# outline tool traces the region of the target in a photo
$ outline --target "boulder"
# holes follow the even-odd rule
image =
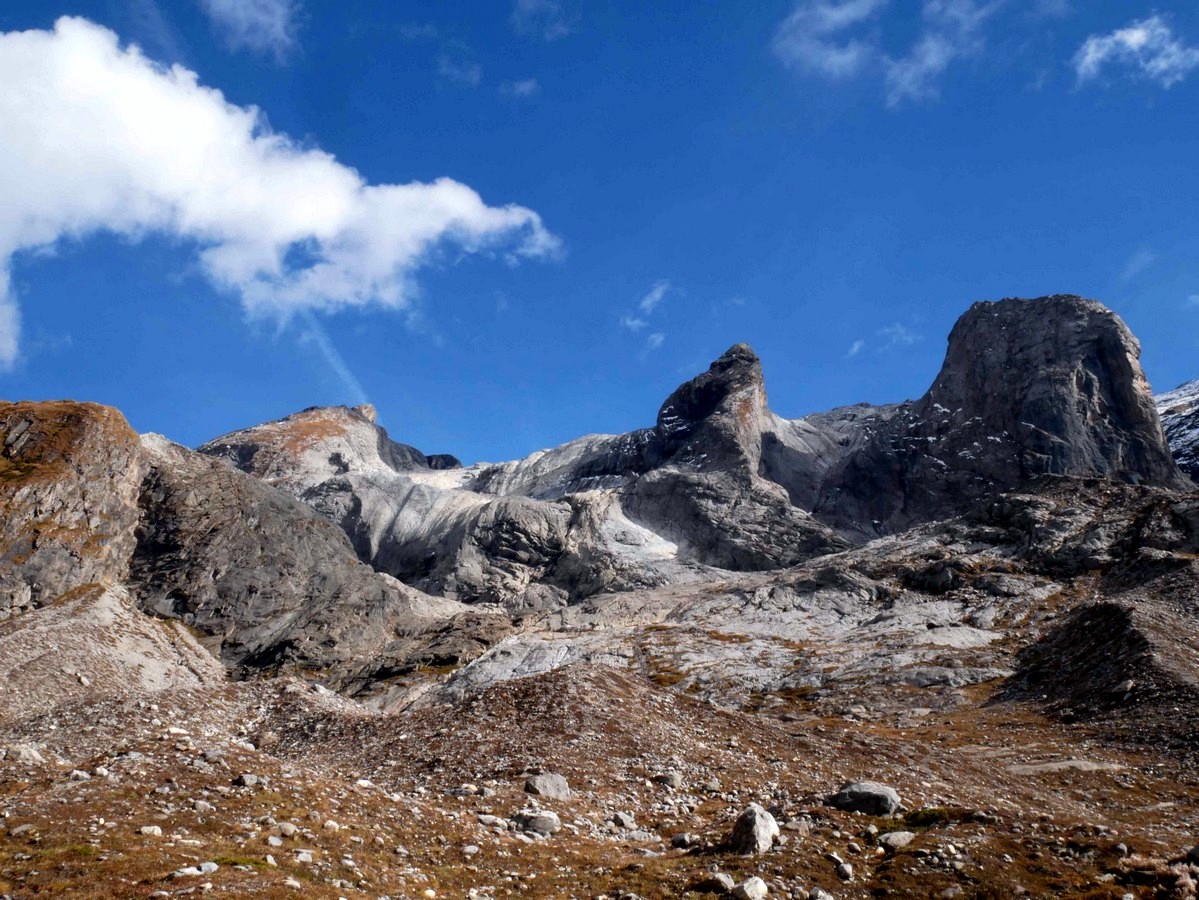
[[[874,782],[851,782],[843,785],[836,794],[829,796],[826,801],[827,805],[849,812],[859,812],[876,816],[891,816],[901,809],[901,800],[899,794],[889,786]]]
[[[773,815],[757,804],[750,804],[735,822],[731,831],[726,840],[726,846],[732,852],[745,855],[760,854],[769,851],[780,834],[779,827]]]

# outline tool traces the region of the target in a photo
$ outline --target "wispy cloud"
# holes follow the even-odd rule
[[[365,390],[329,337],[327,332],[322,325],[310,311],[303,311],[302,316],[305,327],[301,337],[301,343],[315,346],[324,362],[340,382],[348,397],[353,401],[353,405],[364,405],[370,402]]]
[[[871,32],[858,33],[862,26],[870,22],[891,0],[802,0],[776,30],[772,45],[775,55],[786,65],[808,73],[835,79],[851,77],[859,73],[878,53],[877,35]]]
[[[553,41],[566,37],[576,30],[577,17],[569,12],[560,0],[516,0],[510,19],[513,27],[517,33],[525,36],[536,37],[546,41]]]
[[[921,340],[920,336],[902,324],[896,323],[877,330],[877,335],[882,341],[881,351],[885,351],[900,347],[910,346]]]
[[[620,318],[620,323],[622,327],[630,331],[637,332],[642,330],[649,324],[646,320],[641,318],[629,315],[625,315]]]
[[[1017,5],[1008,0],[922,0],[919,28],[903,53],[886,52],[883,45],[895,23],[883,13],[890,9],[893,0],[798,0],[787,18],[778,27],[771,42],[774,53],[783,64],[802,73],[831,80],[845,80],[863,75],[882,79],[887,106],[895,109],[909,102],[936,99],[950,66],[984,52],[988,22],[999,13]],[[1030,11],[1025,0],[1026,25],[1044,17],[1068,15],[1070,8],[1066,0],[1035,0]],[[915,4],[900,4],[905,11]]]
[[[281,63],[297,48],[298,17],[301,9],[298,0],[199,0],[201,8],[231,47],[236,50],[244,49],[273,57]]]
[[[661,347],[666,339],[666,334],[658,332],[649,335],[646,342],[646,346],[648,350],[655,350]]]
[[[19,316],[9,278],[13,257],[106,232],[135,240],[154,234],[169,236],[194,253],[197,268],[218,290],[239,297],[248,313],[285,319],[303,311],[375,305],[401,311],[412,306],[418,272],[438,249],[449,245],[464,253],[509,250],[514,256],[544,258],[557,252],[559,243],[532,210],[514,205],[490,206],[470,187],[445,177],[429,183],[367,184],[359,173],[327,153],[270,130],[257,108],[236,106],[182,67],[163,68],[132,47],[122,48],[115,33],[83,19],[63,17],[51,31],[0,32],[0,118],[6,133],[0,144],[0,356],[0,368],[17,357]]]
[[[1199,309],[1199,294],[1192,294],[1187,297],[1187,299],[1185,303],[1186,307],[1193,309]]]
[[[1091,35],[1074,55],[1073,63],[1078,83],[1083,84],[1094,80],[1107,68],[1119,66],[1132,71],[1134,76],[1155,82],[1164,88],[1169,88],[1183,80],[1199,66],[1199,48],[1185,45],[1175,34],[1165,18],[1156,14],[1105,35]]]
[[[1120,285],[1127,285],[1141,274],[1151,267],[1158,259],[1155,253],[1150,247],[1140,247],[1128,259],[1119,274],[1118,278]]]
[[[866,348],[866,341],[859,339],[854,341],[845,355],[848,358],[853,358],[859,355]]]
[[[441,78],[452,84],[462,87],[477,88],[482,81],[483,73],[481,65],[457,53],[445,52],[438,57],[438,73]]]
[[[652,313],[665,297],[671,288],[671,283],[667,280],[660,280],[654,284],[650,291],[643,297],[639,303],[638,307],[641,313],[645,315]]]
[[[512,81],[506,81],[500,84],[499,91],[502,95],[511,97],[524,98],[533,96],[540,92],[540,85],[536,77]]]
[[[955,61],[979,53],[984,43],[982,35],[984,23],[1002,6],[1002,0],[983,3],[976,0],[925,0],[923,7],[923,31],[908,54],[900,59],[886,59],[887,104],[894,108],[908,101],[935,98],[939,93],[939,81],[946,69]]]

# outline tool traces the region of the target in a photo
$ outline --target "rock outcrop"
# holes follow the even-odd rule
[[[1140,345],[1117,315],[1096,302],[1073,296],[1055,296],[1032,300],[1013,299],[975,304],[954,326],[942,372],[920,400],[890,410],[826,477],[815,506],[817,516],[830,524],[868,534],[891,532],[962,511],[984,496],[1011,489],[1040,475],[1089,476],[1178,487],[1185,482],[1170,454],[1139,359]]]
[[[156,615],[181,619],[207,636],[221,660],[237,674],[295,668],[317,672],[332,685],[349,690],[402,667],[395,654],[410,647],[402,638],[458,614],[462,608],[449,601],[430,598],[359,561],[342,532],[312,509],[257,479],[152,434],[142,439],[147,468],[140,495],[140,519],[129,579],[142,606]]]
[[[92,584],[116,584],[124,580],[133,548],[141,470],[138,437],[118,411],[90,403],[56,402],[34,403],[0,403],[0,519],[0,618],[52,602],[75,589]]]

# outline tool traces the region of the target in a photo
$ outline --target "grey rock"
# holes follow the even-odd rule
[[[428,643],[412,637],[428,626],[442,624],[459,608],[424,596],[359,562],[344,535],[309,507],[266,484],[223,464],[152,435],[142,439],[148,464],[140,496],[141,516],[130,576],[144,608],[157,615],[174,617],[220,640],[220,657],[238,675],[264,670],[319,668],[327,672],[326,683],[350,691],[367,679],[395,670]]]
[[[618,811],[612,815],[612,822],[619,827],[623,829],[631,829],[635,827],[635,818],[632,813],[628,812]]]
[[[732,887],[730,894],[737,900],[764,900],[769,894],[769,889],[765,881],[756,875]]]
[[[544,773],[529,777],[526,781],[524,787],[525,792],[535,795],[552,799],[565,800],[571,797],[571,790],[566,778],[560,774]]]
[[[826,801],[827,805],[846,811],[864,813],[877,816],[891,816],[901,808],[901,798],[893,788],[876,782],[851,782],[843,785],[836,794],[829,796]]]
[[[138,518],[137,499],[142,467],[138,437],[118,411],[95,404],[64,401],[39,403],[0,403],[0,510],[6,539],[0,545],[0,612],[4,618],[46,604],[86,585],[119,583],[126,577]]]
[[[735,822],[731,831],[726,840],[726,846],[732,852],[745,855],[760,854],[769,851],[781,833],[774,816],[757,804],[750,804]]]
[[[730,894],[736,883],[732,877],[725,873],[715,873],[690,885],[688,890],[696,893],[711,894]]]
[[[513,814],[511,819],[518,829],[547,837],[557,833],[562,827],[560,817],[555,813],[547,810],[525,809]]]
[[[878,839],[878,844],[889,852],[893,853],[909,845],[917,837],[914,833],[907,831],[894,831],[881,835]]]
[[[1014,299],[974,304],[952,329],[944,366],[923,398],[895,409],[877,423],[870,438],[854,448],[823,480],[814,510],[821,520],[870,533],[892,531],[964,510],[984,496],[1013,488],[1041,475],[1086,476],[1181,487],[1187,482],[1174,462],[1139,362],[1140,345],[1121,320],[1099,303],[1074,296],[1059,295],[1032,300]]]

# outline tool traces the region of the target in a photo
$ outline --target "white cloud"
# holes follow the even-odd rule
[[[869,73],[884,78],[887,104],[894,108],[908,101],[936,98],[941,79],[952,64],[981,52],[985,44],[983,33],[988,19],[1009,4],[1009,0],[922,0],[920,28],[906,53],[894,57],[882,51],[881,13],[890,6],[890,0],[800,0],[776,31],[772,46],[777,57],[789,67],[832,80],[842,80]],[[1064,15],[1068,8],[1062,0],[1039,0],[1034,6],[1034,15]]]
[[[233,49],[244,49],[273,56],[282,61],[297,45],[297,18],[300,8],[297,0],[199,0],[200,6]]]
[[[1199,294],[1192,294],[1187,297],[1186,306],[1193,309],[1199,308]]]
[[[985,21],[1001,7],[1002,0],[983,3],[976,0],[924,0],[923,13],[924,28],[920,37],[907,55],[899,59],[886,59],[887,104],[893,108],[907,101],[934,98],[939,94],[939,79],[953,62],[979,52],[983,45],[982,32]]]
[[[575,18],[566,11],[559,0],[516,0],[511,17],[512,26],[520,35],[537,37],[546,41],[554,41],[567,36],[575,31]]]
[[[369,305],[401,309],[410,304],[416,271],[441,245],[452,244],[466,252],[504,250],[511,258],[551,256],[559,246],[535,212],[519,206],[488,207],[472,188],[444,177],[431,183],[372,184],[330,155],[271,132],[257,108],[230,105],[218,91],[200,85],[195,74],[179,66],[159,68],[134,48],[122,48],[113,32],[80,18],[61,18],[52,30],[0,33],[0,117],[6,135],[0,142],[0,353],[0,364],[12,364],[18,352],[18,320],[9,274],[14,255],[104,231],[135,239],[158,232],[195,245],[200,269],[216,287],[239,296],[248,313],[286,317],[298,311]]]
[[[891,0],[802,0],[776,30],[772,45],[775,54],[786,65],[814,74],[836,79],[855,76],[878,54],[876,37],[868,34],[846,35],[849,31],[859,30],[888,4]]]
[[[479,86],[482,79],[483,71],[480,65],[471,61],[447,54],[442,54],[438,60],[438,74],[447,81],[458,86],[474,88]]]
[[[846,358],[853,358],[860,354],[867,344],[863,339],[858,339],[853,342],[846,354]]]
[[[884,342],[881,349],[884,351],[893,349],[897,347],[911,346],[920,340],[920,336],[901,324],[896,323],[877,330],[877,334]]]
[[[529,97],[539,93],[540,89],[539,82],[534,78],[512,81],[506,81],[500,84],[499,90],[502,95],[514,97]]]
[[[653,312],[655,308],[659,305],[671,288],[671,283],[667,280],[660,280],[654,284],[650,291],[643,297],[639,303],[639,309],[642,314],[647,315]]]
[[[621,326],[633,332],[637,332],[647,327],[648,323],[646,320],[634,316],[626,315],[621,317],[620,322]]]
[[[1126,262],[1119,275],[1119,281],[1121,285],[1126,285],[1152,266],[1158,258],[1150,247],[1142,247],[1135,251]]]
[[[666,335],[662,333],[653,333],[648,336],[646,344],[648,350],[655,350],[661,347],[665,340]]]
[[[1199,48],[1185,46],[1176,36],[1167,22],[1161,15],[1154,15],[1102,36],[1092,34],[1076,52],[1073,63],[1079,84],[1094,80],[1105,67],[1114,64],[1132,68],[1136,74],[1168,88],[1181,81],[1199,66]]]

